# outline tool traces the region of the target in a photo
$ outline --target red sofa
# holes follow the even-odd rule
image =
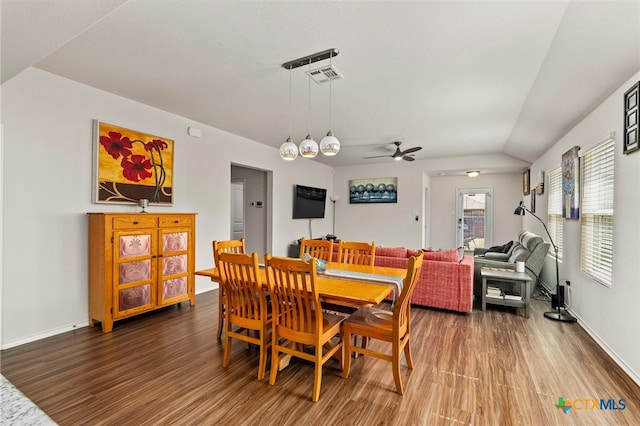
[[[461,262],[457,250],[425,251],[421,274],[411,299],[412,304],[467,313],[472,312],[473,302],[473,291],[474,257],[470,255],[465,255]],[[401,268],[408,268],[408,258],[413,255],[417,255],[417,251],[401,247],[394,248],[382,247],[376,247],[374,265],[379,266]],[[334,244],[334,260],[336,260],[338,248],[338,244]]]

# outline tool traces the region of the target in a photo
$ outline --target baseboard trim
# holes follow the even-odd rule
[[[4,350],[50,337],[70,331],[89,326],[89,320],[85,320],[80,322],[44,332],[44,333],[39,334],[22,339],[7,343],[0,346],[0,350]],[[212,288],[205,288],[195,292],[196,295],[217,289],[217,287]]]
[[[570,309],[567,309],[571,315],[578,319],[578,323],[594,340],[612,359],[639,387],[640,385],[640,375],[624,362],[624,360],[618,356],[614,350],[607,345],[605,341],[600,338],[597,333],[586,324],[583,319]]]
[[[578,320],[578,323],[589,335],[611,358],[639,387],[640,385],[640,375],[624,362],[624,360],[618,356],[614,350],[608,346],[604,340],[578,315],[568,306],[567,311]],[[555,294],[555,290],[552,291],[548,285],[543,280],[539,280],[541,286],[551,294]]]
[[[88,319],[80,322],[55,329],[50,330],[43,333],[31,336],[2,345],[1,349],[4,350],[50,337],[70,331],[89,326]]]

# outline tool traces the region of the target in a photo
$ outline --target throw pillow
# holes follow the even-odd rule
[[[378,256],[394,257],[405,258],[407,257],[407,249],[403,247],[394,247],[396,248],[388,247],[376,247],[375,251],[375,255]]]
[[[513,243],[513,241],[509,241],[509,242],[503,245],[493,246],[488,249],[487,252],[507,253],[511,247]]]
[[[455,248],[450,250],[430,251],[424,253],[423,259],[426,260],[440,261],[449,262],[459,262],[459,257],[458,252]]]

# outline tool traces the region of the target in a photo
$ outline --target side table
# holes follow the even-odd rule
[[[509,270],[494,268],[485,268],[481,268],[482,286],[482,311],[486,311],[486,303],[505,306],[520,307],[525,307],[525,317],[529,318],[529,302],[532,278],[523,272],[517,272],[513,270]],[[487,297],[487,284],[493,282],[499,287],[500,283],[509,282],[513,282],[519,284],[520,288],[520,297],[516,299],[506,299],[503,297]]]

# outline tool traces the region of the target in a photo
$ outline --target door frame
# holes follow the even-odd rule
[[[243,233],[243,238],[244,238],[246,231],[246,195],[245,187],[246,185],[245,179],[231,179],[230,185],[231,187],[231,196],[233,196],[233,185],[241,184],[243,189],[242,192],[242,199]],[[233,210],[235,206],[233,202],[230,202],[231,207],[230,216],[229,230],[230,234],[230,239],[234,239],[234,218],[235,216]]]
[[[472,194],[483,193],[486,195],[485,210],[485,247],[490,247],[493,243],[493,187],[484,187],[466,188],[458,187],[456,190],[456,208],[455,212],[456,216],[455,223],[455,239],[457,247],[464,246],[464,235],[463,231],[459,225],[462,221],[463,217],[462,204],[462,197],[466,194]]]

